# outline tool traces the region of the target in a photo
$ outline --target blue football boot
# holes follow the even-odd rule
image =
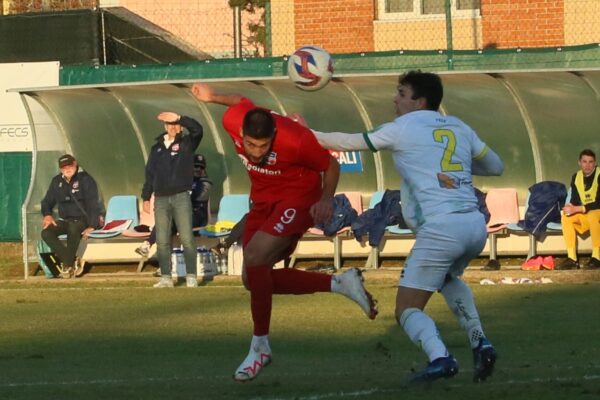
[[[497,356],[496,350],[486,337],[481,338],[477,347],[473,349],[474,371],[474,382],[480,382],[485,381],[486,378],[492,375]]]
[[[450,378],[457,374],[459,369],[457,360],[451,355],[447,357],[438,358],[428,363],[428,365],[423,369],[413,374],[410,379],[410,384],[431,382],[440,378]]]

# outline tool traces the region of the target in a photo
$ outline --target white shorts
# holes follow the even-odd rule
[[[407,259],[399,281],[399,286],[424,290],[434,292],[442,288],[447,275],[455,277],[461,276],[471,260],[478,256],[484,248],[487,237],[486,227],[484,217],[479,211],[467,213],[454,213],[431,218],[417,230],[415,243]]]

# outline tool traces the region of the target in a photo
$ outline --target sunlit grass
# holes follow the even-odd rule
[[[459,359],[461,371],[454,379],[438,382],[427,388],[404,388],[403,384],[411,369],[424,366],[426,359],[408,340],[393,319],[394,280],[376,279],[370,287],[380,302],[381,315],[374,321],[369,321],[354,304],[339,295],[275,296],[271,334],[274,361],[255,382],[240,384],[230,379],[234,370],[247,353],[251,331],[248,293],[235,281],[216,280],[196,290],[182,288],[157,290],[149,288],[149,282],[78,282],[68,285],[50,281],[0,285],[0,398],[15,399],[213,399],[236,398],[293,399],[388,399],[392,398],[495,399],[517,398],[572,399],[598,398],[600,394],[600,283],[514,286],[473,286],[485,328],[500,354],[496,374],[485,384],[472,384],[471,353],[465,335],[439,295],[435,295],[427,311],[437,320],[440,331],[451,351]]]

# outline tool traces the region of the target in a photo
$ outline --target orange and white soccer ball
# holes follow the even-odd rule
[[[295,51],[290,57],[288,61],[288,76],[298,88],[308,91],[314,91],[322,88],[331,80],[333,73],[333,62],[329,53],[320,47],[314,46],[303,46]]]

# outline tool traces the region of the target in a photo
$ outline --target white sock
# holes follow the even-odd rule
[[[434,322],[429,316],[422,311],[416,308],[407,308],[402,314],[400,318],[400,324],[413,343],[423,350],[431,361],[441,357],[447,357],[449,354],[446,347],[442,341]]]
[[[478,346],[480,338],[485,337],[479,316],[475,304],[473,295],[471,290],[460,278],[453,278],[444,285],[441,291],[449,307],[458,319],[460,325],[466,332],[472,349]]]
[[[271,353],[270,345],[269,344],[268,335],[259,336],[253,335],[251,343],[251,349],[257,352],[261,351],[259,352]]]

